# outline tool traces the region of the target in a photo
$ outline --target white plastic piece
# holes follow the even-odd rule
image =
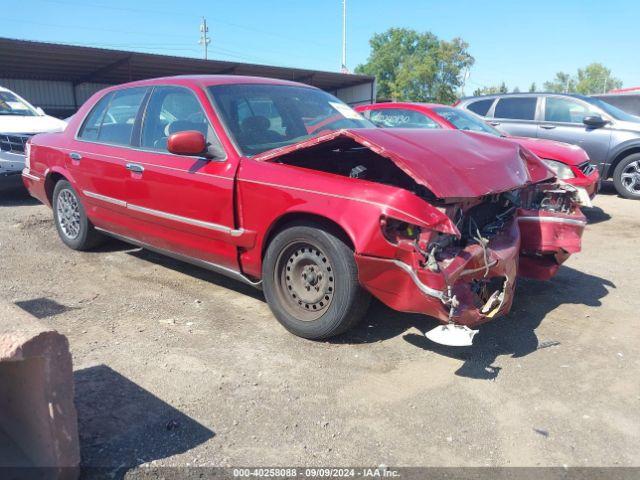
[[[580,187],[576,187],[577,192],[581,207],[582,206],[591,208],[593,205],[588,193],[585,189]]]
[[[478,332],[478,330],[473,330],[465,326],[452,324],[445,325],[441,325],[425,333],[426,338],[436,343],[449,346],[468,346],[472,345],[473,338]]]

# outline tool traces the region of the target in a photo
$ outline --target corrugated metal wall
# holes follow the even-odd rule
[[[76,97],[74,100],[74,88],[72,82],[62,81],[54,81],[0,78],[0,85],[13,91],[37,107],[41,107],[46,113],[56,116],[65,117],[72,114],[92,95],[103,88],[110,86],[105,84],[87,83],[76,86]]]
[[[75,87],[75,100],[74,96],[74,88],[72,82],[0,78],[0,85],[13,91],[37,107],[41,107],[46,113],[63,118],[70,116],[93,94],[110,85],[94,83],[84,83]],[[350,105],[355,105],[373,103],[375,96],[375,85],[369,84],[353,86],[330,92]]]
[[[71,82],[15,79],[6,79],[0,78],[0,85],[13,91],[27,100],[35,106],[39,106],[46,110],[48,108],[74,108],[73,86]]]

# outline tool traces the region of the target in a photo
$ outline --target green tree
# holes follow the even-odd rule
[[[421,33],[414,30],[401,28],[392,28],[383,33],[374,35],[370,40],[371,52],[367,62],[356,67],[355,72],[376,76],[379,100],[390,99],[401,101],[433,101],[443,103],[452,103],[457,97],[457,91],[463,81],[463,71],[473,65],[474,59],[468,52],[468,44],[458,37],[450,41],[441,40],[430,32]]]
[[[575,91],[575,80],[570,76],[572,75],[562,72],[558,72],[555,77],[552,81],[548,81],[544,83],[544,90],[551,92],[560,93],[566,93]]]
[[[520,93],[520,90],[518,86],[516,86],[512,91],[512,93]]]
[[[622,80],[611,76],[611,70],[599,63],[593,63],[582,69],[578,69],[575,89],[579,93],[586,95],[600,93],[605,93],[610,90],[622,87]]]
[[[533,82],[529,88],[529,92],[533,93],[537,91],[537,87],[535,82]]]
[[[501,93],[501,87],[499,86],[484,86],[479,88],[478,88],[473,92],[473,96],[489,95],[494,94]]]
[[[508,89],[505,82],[504,81],[501,84],[500,88],[499,86],[499,93],[508,93]]]
[[[575,76],[562,72],[558,72],[552,81],[544,83],[544,88],[549,91],[553,92],[564,93],[575,92],[587,95],[598,93],[603,93],[609,90],[622,87],[622,81],[611,74],[611,70],[599,63],[592,63],[584,68],[578,70]]]

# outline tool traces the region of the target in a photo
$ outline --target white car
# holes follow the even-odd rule
[[[0,189],[14,187],[22,185],[20,174],[25,165],[24,151],[27,140],[32,136],[38,133],[63,131],[66,126],[66,122],[45,114],[41,108],[35,108],[25,100],[13,92],[0,86]]]

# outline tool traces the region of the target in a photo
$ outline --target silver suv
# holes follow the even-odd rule
[[[578,145],[587,152],[592,162],[597,165],[602,179],[613,178],[615,187],[620,195],[627,198],[640,199],[640,117],[629,114],[599,99],[579,95],[543,93],[515,93],[463,98],[456,107],[468,110],[486,118],[489,123],[513,135],[554,140]]]

